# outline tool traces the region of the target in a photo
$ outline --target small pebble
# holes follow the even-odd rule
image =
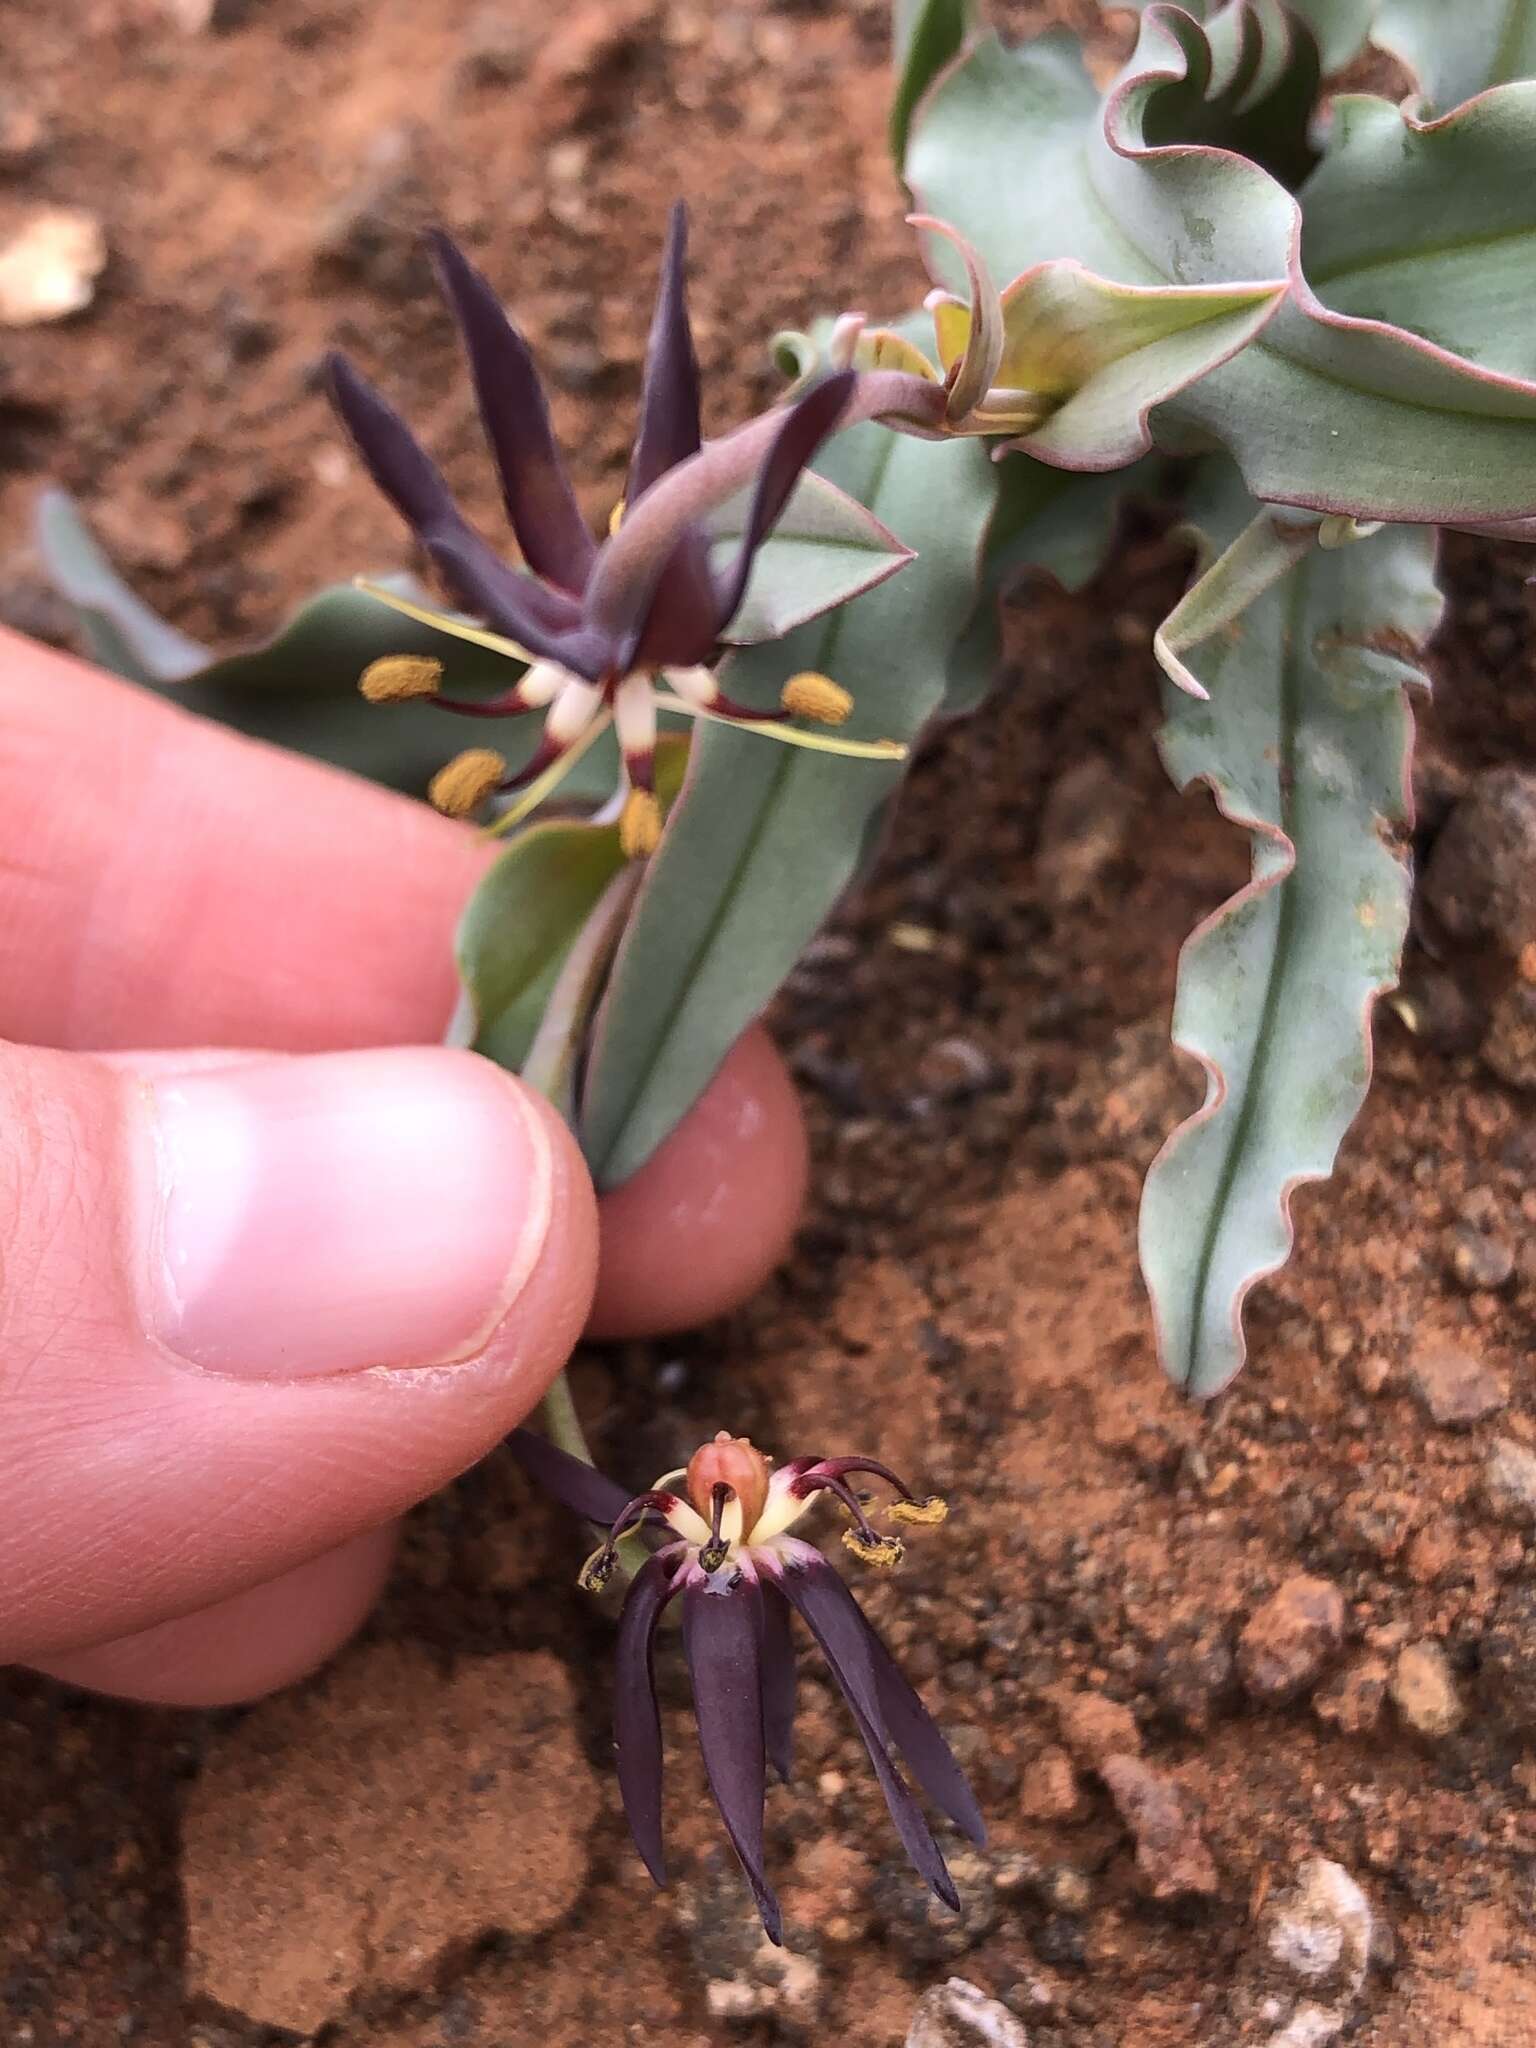
[[[1500,1522],[1522,1527],[1536,1527],[1536,1453],[1510,1437],[1495,1438],[1482,1472],[1482,1493],[1490,1513]]]
[[[1313,1710],[1321,1720],[1352,1736],[1369,1733],[1378,1724],[1386,1700],[1391,1668],[1383,1657],[1369,1654],[1348,1665],[1318,1690],[1313,1699]]]
[[[1452,1276],[1465,1291],[1496,1290],[1505,1286],[1513,1275],[1515,1262],[1513,1249],[1500,1238],[1466,1224],[1456,1224],[1448,1234],[1446,1246],[1447,1262]]]
[[[1443,1429],[1468,1429],[1506,1407],[1508,1395],[1500,1379],[1479,1359],[1466,1352],[1446,1345],[1435,1345],[1418,1353],[1410,1366],[1413,1391],[1429,1419]]]
[[[1028,1819],[1049,1822],[1064,1822],[1080,1818],[1084,1809],[1083,1796],[1070,1755],[1065,1748],[1053,1745],[1044,1750],[1025,1767],[1022,1786],[1022,1810]]]
[[[1113,1756],[1105,1759],[1100,1772],[1121,1816],[1136,1841],[1136,1870],[1153,1898],[1162,1901],[1194,1896],[1212,1896],[1218,1888],[1218,1874],[1190,1803],[1179,1784],[1136,1756]]]
[[[1482,1046],[1482,1061],[1498,1079],[1515,1089],[1536,1090],[1536,986],[1523,979],[1511,983],[1495,1000]]]
[[[1080,1765],[1095,1769],[1108,1755],[1139,1755],[1141,1748],[1141,1735],[1131,1709],[1098,1693],[1062,1688],[1051,1695],[1058,1717],[1063,1744]]]
[[[1407,1644],[1398,1655],[1390,1683],[1391,1697],[1403,1722],[1413,1731],[1434,1741],[1455,1733],[1465,1715],[1444,1649],[1432,1639]]]
[[[925,1993],[916,2007],[906,2038],[905,2048],[1028,2048],[1028,2037],[1022,2023],[1009,2009],[964,1978],[953,1977]]]
[[[1242,1682],[1252,1698],[1271,1704],[1298,1698],[1315,1684],[1344,1641],[1345,1605],[1339,1587],[1321,1578],[1299,1575],[1286,1580],[1249,1620],[1239,1638],[1237,1660]]]

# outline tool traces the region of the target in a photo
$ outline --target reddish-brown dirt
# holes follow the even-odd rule
[[[1536,1445],[1536,1202],[1530,1097],[1381,1017],[1378,1085],[1333,1185],[1301,1197],[1296,1261],[1252,1302],[1248,1373],[1211,1411],[1184,1407],[1158,1375],[1133,1256],[1138,1175],[1194,1088],[1165,1047],[1177,945],[1245,871],[1238,837],[1161,775],[1147,635],[1182,573],[1157,518],[1139,514],[1086,597],[1027,592],[1012,612],[1006,687],[922,760],[880,869],[795,975],[774,1020],[806,1089],[816,1144],[815,1197],[792,1263],[745,1312],[696,1338],[586,1356],[577,1389],[611,1469],[641,1483],[724,1422],[780,1452],[866,1448],[949,1493],[955,1514],[867,1597],[974,1772],[994,1833],[986,1856],[959,1856],[965,1920],[931,1917],[901,1861],[846,1719],[807,1657],[798,1786],[770,1795],[769,1839],[792,1930],[790,1963],[767,1962],[702,1788],[673,1655],[664,1654],[675,1889],[655,1895],[628,1847],[605,1755],[611,1619],[573,1591],[573,1532],[496,1458],[413,1517],[403,1568],[365,1643],[296,1695],[243,1716],[136,1713],[13,1676],[0,1703],[0,2040],[241,2048],[322,2026],[345,2048],[840,2040],[899,2045],[923,1989],[959,1973],[1015,2009],[1036,2048],[1203,2048],[1269,2039],[1295,2001],[1266,2008],[1262,1929],[1308,1854],[1345,1865],[1370,1899],[1377,1931],[1344,2018],[1357,2048],[1536,2043],[1536,1608],[1527,1529],[1482,1480],[1494,1440]],[[558,422],[596,519],[618,485],[665,202],[682,190],[696,208],[695,309],[717,422],[770,390],[759,336],[839,302],[901,308],[919,285],[883,150],[884,4],[599,0],[545,13],[513,0],[229,0],[226,27],[188,33],[157,0],[10,0],[0,112],[39,117],[41,141],[0,164],[0,228],[43,199],[93,208],[112,251],[94,306],[69,324],[8,335],[0,379],[0,613],[37,631],[60,624],[27,550],[27,504],[44,477],[73,486],[144,591],[190,630],[222,640],[261,628],[318,580],[401,559],[401,536],[345,455],[313,385],[318,351],[340,338],[385,375],[481,513],[492,501],[447,323],[426,287],[414,231],[434,215],[458,228],[506,289],[552,373]],[[1470,770],[1536,753],[1525,564],[1464,543],[1449,554],[1456,604],[1427,721],[1436,803]],[[1455,1256],[1470,1231],[1513,1269],[1496,1289]],[[1091,5],[1048,10],[1098,32]],[[1432,987],[1454,1009],[1459,967]]]

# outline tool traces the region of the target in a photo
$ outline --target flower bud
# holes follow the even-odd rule
[[[686,1482],[690,1501],[707,1522],[711,1519],[714,1489],[722,1485],[730,1489],[740,1506],[743,1536],[749,1536],[766,1503],[770,1467],[767,1459],[746,1438],[734,1438],[722,1430],[713,1440],[695,1452],[687,1467]]]

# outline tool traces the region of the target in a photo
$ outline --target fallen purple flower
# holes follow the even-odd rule
[[[805,1619],[849,1705],[908,1856],[939,1898],[958,1911],[959,1900],[932,1832],[889,1753],[894,1746],[927,1796],[964,1833],[979,1843],[986,1833],[976,1801],[948,1745],[838,1573],[815,1547],[789,1532],[820,1496],[830,1496],[849,1514],[843,1542],[860,1560],[889,1570],[901,1562],[902,1538],[877,1530],[847,1482],[851,1475],[871,1475],[895,1490],[886,1517],[900,1525],[937,1524],[947,1512],[939,1499],[914,1496],[888,1468],[866,1458],[799,1458],[775,1469],[748,1441],[722,1433],[649,1491],[623,1501],[620,1489],[531,1432],[519,1430],[511,1438],[512,1451],[541,1487],[591,1521],[614,1509],[606,1537],[584,1566],[580,1583],[594,1591],[611,1578],[622,1537],[637,1532],[662,1540],[634,1577],[620,1616],[615,1721],[620,1785],[636,1846],[656,1882],[665,1883],[661,1817],[662,1744],[653,1673],[656,1625],[670,1600],[683,1596],[683,1635],[705,1765],[712,1791],[772,1941],[782,1941],[782,1916],[764,1869],[763,1816],[767,1764],[788,1779],[795,1687],[791,1611]]]

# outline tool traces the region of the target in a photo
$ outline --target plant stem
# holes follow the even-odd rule
[[[562,1369],[551,1384],[542,1401],[540,1415],[546,1434],[557,1447],[589,1466],[596,1464],[586,1440],[574,1402],[566,1372]]]

